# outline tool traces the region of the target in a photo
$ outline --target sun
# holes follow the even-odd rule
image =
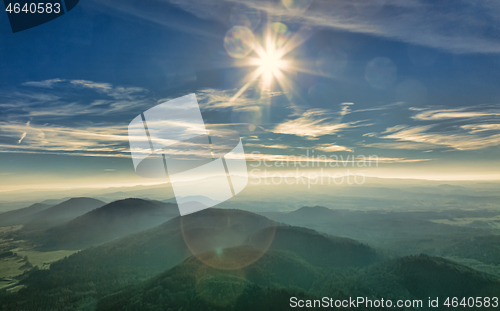
[[[266,48],[254,42],[254,50],[256,55],[253,57],[248,57],[245,61],[244,66],[258,67],[246,77],[247,83],[233,96],[232,100],[234,100],[240,96],[252,83],[258,80],[260,82],[259,85],[262,91],[267,91],[271,90],[275,80],[283,88],[285,87],[286,81],[283,71],[290,69],[290,61],[282,58],[288,52],[284,49],[276,46],[276,41],[269,35],[266,41]]]
[[[287,68],[286,61],[281,58],[281,54],[276,50],[272,48],[269,48],[265,51],[258,51],[261,53],[258,53],[259,57],[253,60],[253,65],[257,67],[256,73],[260,79],[260,86],[261,90],[266,91],[271,90],[274,80],[277,80],[282,74],[282,70]]]
[[[258,40],[248,28],[245,35],[239,34],[240,28],[237,36],[231,32],[226,48],[229,54],[235,58],[242,59],[235,64],[237,67],[256,67],[256,69],[248,73],[243,80],[244,84],[229,101],[233,101],[243,94],[250,86],[257,82],[261,92],[273,91],[278,87],[288,96],[295,92],[294,82],[288,76],[294,76],[298,71],[310,73],[313,72],[294,60],[287,54],[303,43],[309,36],[309,31],[300,29],[293,34],[289,32],[286,25],[280,22],[276,22],[267,25],[264,29],[262,41]],[[244,49],[245,55],[239,52]]]
[[[284,69],[285,65],[285,63],[279,56],[279,54],[274,51],[266,51],[264,55],[263,55],[256,61],[256,65],[258,65],[263,72],[264,73],[273,73],[273,74],[278,71],[276,70]]]

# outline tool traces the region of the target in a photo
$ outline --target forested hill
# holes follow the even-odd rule
[[[44,249],[82,249],[91,246],[103,243],[160,225],[170,219],[179,215],[179,212],[176,204],[150,201],[139,199],[127,199],[113,202],[91,211],[64,224],[48,229],[43,237]]]
[[[140,232],[99,246],[86,249],[52,264],[49,270],[32,269],[22,277],[21,288],[17,293],[0,292],[0,310],[96,310],[163,310],[168,306],[174,310],[195,308],[202,310],[289,310],[289,296],[310,297],[355,297],[360,296],[393,299],[426,299],[430,296],[491,296],[500,294],[499,281],[490,276],[445,259],[423,255],[388,260],[375,249],[351,239],[328,236],[309,229],[280,225],[262,216],[241,210],[208,209],[197,213],[172,219],[152,229]]]

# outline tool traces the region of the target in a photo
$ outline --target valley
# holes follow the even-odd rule
[[[303,207],[291,212],[268,212],[256,213],[235,209],[208,209],[181,218],[174,203],[143,199],[128,199],[96,204],[93,200],[71,199],[53,206],[79,204],[64,223],[45,221],[44,225],[24,228],[24,224],[32,224],[39,209],[30,209],[8,215],[4,220],[18,223],[1,229],[0,310],[176,310],[182,308],[202,310],[288,310],[288,300],[292,295],[314,299],[325,297],[385,297],[389,299],[424,299],[428,296],[479,295],[493,295],[500,291],[499,235],[495,228],[479,228],[466,224],[452,225],[439,221],[470,218],[495,219],[500,214],[493,210],[410,211],[404,212],[337,210],[319,206]],[[43,214],[50,214],[50,207],[44,207]]]

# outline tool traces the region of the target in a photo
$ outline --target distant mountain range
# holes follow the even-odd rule
[[[433,211],[406,211],[402,212],[378,210],[370,211],[339,209],[335,210],[320,206],[303,207],[291,212],[271,213],[261,213],[269,218],[281,223],[308,228],[336,236],[348,237],[353,239],[379,248],[383,248],[396,255],[401,256],[408,254],[418,254],[424,252],[429,254],[440,255],[439,251],[458,241],[462,244],[475,237],[493,235],[496,231],[465,226],[457,226],[436,222],[432,220],[447,219],[453,219],[453,217],[490,217],[500,214],[498,210],[488,210],[466,211],[459,210]]]
[[[307,207],[302,207],[294,211],[287,213],[283,216],[283,220],[287,220],[292,222],[295,221],[316,221],[319,219],[325,220],[326,219],[330,219],[337,216],[341,214],[339,210],[333,210],[325,207],[319,206],[310,207],[306,206]]]
[[[84,214],[102,206],[106,204],[102,201],[90,198],[73,198],[56,205],[43,210],[31,215],[32,219],[33,220],[27,221],[22,229],[24,231],[35,231],[44,230],[54,226],[62,224]]]
[[[247,188],[231,200],[224,202],[224,206],[241,209],[261,212],[278,211],[290,211],[303,206],[321,205],[330,208],[369,210],[373,209],[396,210],[430,210],[454,208],[470,209],[475,208],[487,208],[498,209],[500,205],[498,190],[500,185],[498,181],[485,182],[471,181],[446,181],[418,180],[392,178],[375,178],[367,177],[364,185],[335,185],[327,180],[316,185],[309,185],[299,182],[289,185],[282,183],[274,185],[270,178],[250,179]],[[0,206],[0,210],[10,210],[28,205],[48,199],[67,197],[92,197],[107,202],[133,197],[145,199],[165,200],[175,196],[169,183],[154,185],[144,185],[103,188],[57,189],[27,189],[2,192]],[[61,202],[49,201],[54,205]],[[277,195],[284,191],[287,195]],[[22,200],[22,206],[17,204]]]
[[[0,214],[0,226],[6,226],[19,225],[36,219],[36,214],[47,209],[53,205],[39,203],[35,203],[27,207],[7,212]]]
[[[118,238],[154,227],[180,214],[177,205],[158,201],[148,201],[140,199],[127,199],[117,201],[111,203],[95,209],[64,224],[48,229],[43,237],[44,249],[81,249],[90,246],[104,243]]]
[[[188,196],[184,197],[176,197],[165,200],[162,201],[168,203],[186,202],[198,202],[203,204],[207,206],[213,206],[221,202],[217,201],[216,201],[204,196]]]
[[[182,310],[290,310],[289,299],[294,296],[304,299],[320,299],[325,296],[343,299],[360,296],[364,297],[394,299],[421,299],[425,302],[431,297],[491,297],[500,294],[500,281],[494,277],[442,258],[424,255],[390,258],[384,252],[349,238],[337,237],[301,227],[287,225],[254,213],[240,210],[210,208],[181,218],[174,204],[137,199],[127,199],[103,205],[61,224],[49,228],[42,234],[45,247],[56,249],[63,247],[93,245],[116,239],[101,245],[87,248],[51,265],[49,270],[32,269],[19,278],[21,287],[17,293],[0,292],[0,310]],[[346,211],[335,211],[320,207],[308,207],[286,214],[276,215],[284,219],[308,222],[321,219],[336,220],[339,225],[353,215],[346,217]],[[382,219],[381,225],[404,225],[398,215],[383,219],[366,212],[360,220],[362,224]],[[174,218],[150,229],[146,229],[170,217]],[[46,217],[51,207],[39,212]],[[362,307],[355,310],[373,310]],[[91,201],[76,199],[80,203]],[[449,310],[441,306],[438,310]],[[417,219],[418,224],[425,220]]]

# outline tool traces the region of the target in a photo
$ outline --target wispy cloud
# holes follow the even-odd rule
[[[7,112],[0,116],[0,143],[3,152],[20,151],[30,153],[45,153],[72,154],[94,156],[129,156],[128,135],[125,124],[138,114],[168,99],[158,99],[151,96],[147,90],[135,87],[116,86],[109,83],[84,80],[71,80],[55,79],[50,81],[40,81],[15,92],[0,94],[4,99],[0,104],[0,108]],[[260,111],[260,107],[268,105],[271,98],[280,94],[274,93],[263,94],[259,100],[242,97],[229,105],[230,92],[209,89],[197,92],[201,108],[206,111],[226,109],[233,110],[232,119],[240,115],[242,120],[230,120],[231,117],[217,118],[211,123],[207,123],[207,128],[214,130],[221,128],[234,130],[242,126],[249,132],[249,124],[244,122],[245,116]],[[34,86],[47,89],[47,91],[39,90],[35,92],[28,89]],[[260,128],[253,128],[252,133],[264,131]],[[22,123],[28,118],[33,122]],[[99,124],[100,120],[105,120],[106,124]],[[50,84],[52,89],[43,87]],[[118,125],[112,125],[114,119]]]
[[[447,120],[452,119],[467,118],[490,117],[496,116],[500,116],[500,112],[498,108],[496,109],[489,109],[482,107],[477,106],[473,107],[468,107],[456,109],[457,108],[448,109],[426,110],[418,113],[411,118],[417,120],[430,121]],[[418,111],[422,109],[409,108],[410,110],[414,110]]]
[[[277,125],[271,131],[275,133],[289,134],[304,137],[314,138],[322,136],[335,134],[342,130],[350,127],[354,123],[343,123],[342,118],[349,113],[349,108],[353,103],[346,103],[341,104],[339,113],[324,109],[309,109],[302,113],[296,119],[289,120]]]
[[[172,13],[172,8],[168,5],[167,1],[156,1],[155,5],[155,9],[151,9],[147,6],[141,5],[142,3],[136,1],[114,0],[109,0],[105,1],[93,1],[93,8],[102,10],[107,14],[119,13],[124,14],[145,20],[149,22],[180,31],[206,37],[217,38],[207,27],[200,27],[200,25],[191,23],[183,15]],[[218,13],[227,10],[227,4],[222,1],[218,5]]]
[[[59,91],[66,89],[72,86],[75,87],[86,88],[95,90],[95,91],[109,96],[116,99],[132,99],[134,95],[137,95],[143,93],[147,93],[146,89],[138,87],[133,87],[113,86],[112,84],[104,82],[97,82],[86,80],[70,80],[62,79],[56,78],[58,79],[53,79],[38,81],[32,81],[26,82],[21,85],[26,86],[52,89],[59,86]]]
[[[60,79],[56,78],[58,79],[51,79],[40,81],[31,81],[23,83],[22,85],[27,86],[44,88],[48,88],[50,89],[54,87],[57,83],[65,81],[64,79]]]
[[[349,127],[349,123],[340,123],[336,122],[330,118],[325,116],[326,111],[322,109],[310,109],[301,116],[295,119],[287,121],[276,126],[271,132],[278,133],[287,134],[305,137],[316,137],[335,134],[341,130]]]
[[[416,127],[409,127],[388,135],[381,137],[388,139],[394,139],[398,141],[408,141],[443,147],[449,147],[458,150],[476,150],[500,145],[500,134],[496,134],[487,136],[482,136],[470,133],[462,133],[458,131],[448,131],[444,133],[431,132],[432,126],[418,126]]]
[[[347,147],[335,144],[321,144],[313,146],[307,147],[302,147],[304,146],[299,147],[291,145],[283,144],[275,144],[253,143],[244,143],[245,147],[254,147],[266,149],[273,149],[294,150],[298,149],[307,150],[307,149],[312,150],[317,150],[325,152],[336,152],[343,151],[352,152],[352,149]]]
[[[462,125],[461,128],[468,131],[469,133],[474,134],[481,132],[492,131],[500,131],[500,124],[470,124],[466,125]]]
[[[73,85],[86,87],[89,88],[99,90],[105,92],[107,92],[113,89],[112,85],[108,83],[97,83],[92,81],[84,80],[73,80],[69,82],[73,84]]]
[[[347,147],[334,144],[323,144],[318,146],[317,146],[313,149],[315,149],[326,152],[334,152],[343,151],[347,151],[351,152],[353,150]]]
[[[372,156],[371,160],[368,156],[358,156],[348,155],[348,157],[334,155],[322,156],[309,156],[302,154],[293,155],[271,154],[254,153],[252,154],[247,154],[246,159],[250,161],[282,162],[290,162],[298,164],[300,162],[334,163],[339,163],[339,161],[355,161],[353,162],[362,161],[373,161],[381,164],[402,163],[411,163],[431,161],[433,159],[423,158],[408,158],[400,157],[396,158],[390,157],[382,157]]]
[[[116,87],[109,83],[99,83],[91,81],[85,80],[71,80],[70,83],[76,86],[92,89],[107,95],[115,99],[119,100],[126,99],[131,100],[135,98],[135,95],[142,95],[148,91],[144,88],[136,87],[130,87],[116,86]]]
[[[365,147],[375,148],[382,149],[395,149],[418,150],[428,150],[436,147],[436,145],[428,143],[418,142],[394,141],[392,142],[385,142],[367,143],[363,143],[362,146]]]
[[[267,106],[272,98],[283,95],[283,92],[262,92],[258,99],[250,97],[241,96],[233,100],[232,99],[237,90],[226,90],[208,89],[204,89],[196,92],[197,98],[200,104],[200,108],[209,110],[210,109],[239,108],[246,108],[254,106],[258,107],[263,106]]]
[[[269,144],[269,145],[258,143],[244,143],[245,147],[253,147],[269,149],[292,149],[293,147],[288,145],[282,144]]]
[[[108,83],[100,83],[84,80],[75,80],[53,79],[52,80],[36,81],[24,83],[25,88],[7,93],[0,93],[0,109],[4,110],[4,114],[0,118],[5,120],[6,115],[10,119],[30,118],[34,117],[38,120],[53,120],[59,118],[63,118],[79,116],[90,116],[117,115],[146,109],[156,104],[156,99],[147,97],[148,90],[137,87],[114,86]],[[85,94],[79,93],[84,89],[94,90],[95,94]],[[32,87],[37,87],[37,91],[33,91]]]
[[[4,112],[0,116],[0,152],[44,153],[95,156],[129,156],[128,136],[127,127],[122,124],[127,122],[129,115],[134,116],[144,110],[156,104],[156,98],[146,98],[147,90],[141,88],[117,86],[107,83],[101,83],[85,80],[52,79],[41,81],[32,81],[25,83],[17,90],[13,92],[0,92],[0,109]],[[98,123],[105,119],[107,123]]]
[[[409,108],[416,113],[407,121],[413,120],[412,125],[407,124],[391,126],[387,128],[379,134],[373,132],[364,134],[364,136],[374,138],[380,138],[387,141],[378,141],[361,144],[366,147],[370,147],[388,149],[409,149],[420,150],[440,148],[460,150],[477,150],[500,145],[500,124],[497,117],[500,116],[500,107],[491,105],[479,105],[468,107],[442,109],[428,108]]]
[[[45,153],[52,153],[73,155],[129,157],[128,135],[127,126],[92,126],[75,128],[59,126],[38,125],[21,123],[12,123],[0,122],[1,143],[0,144],[1,152]],[[21,139],[17,140],[19,136]]]
[[[284,6],[281,1],[239,0],[205,0],[186,1],[182,0],[168,0],[172,3],[204,19],[213,19],[223,22],[227,21],[228,10],[221,8],[243,3],[250,7],[261,10],[272,16],[278,16],[282,22],[300,23],[304,25],[323,27],[330,27],[343,30],[374,35],[445,50],[457,53],[500,53],[500,42],[496,35],[500,30],[500,4],[496,1],[480,1],[458,0],[453,1],[453,5],[443,5],[435,1],[415,0],[375,0],[371,1],[353,0],[315,0],[305,12],[291,9]]]

